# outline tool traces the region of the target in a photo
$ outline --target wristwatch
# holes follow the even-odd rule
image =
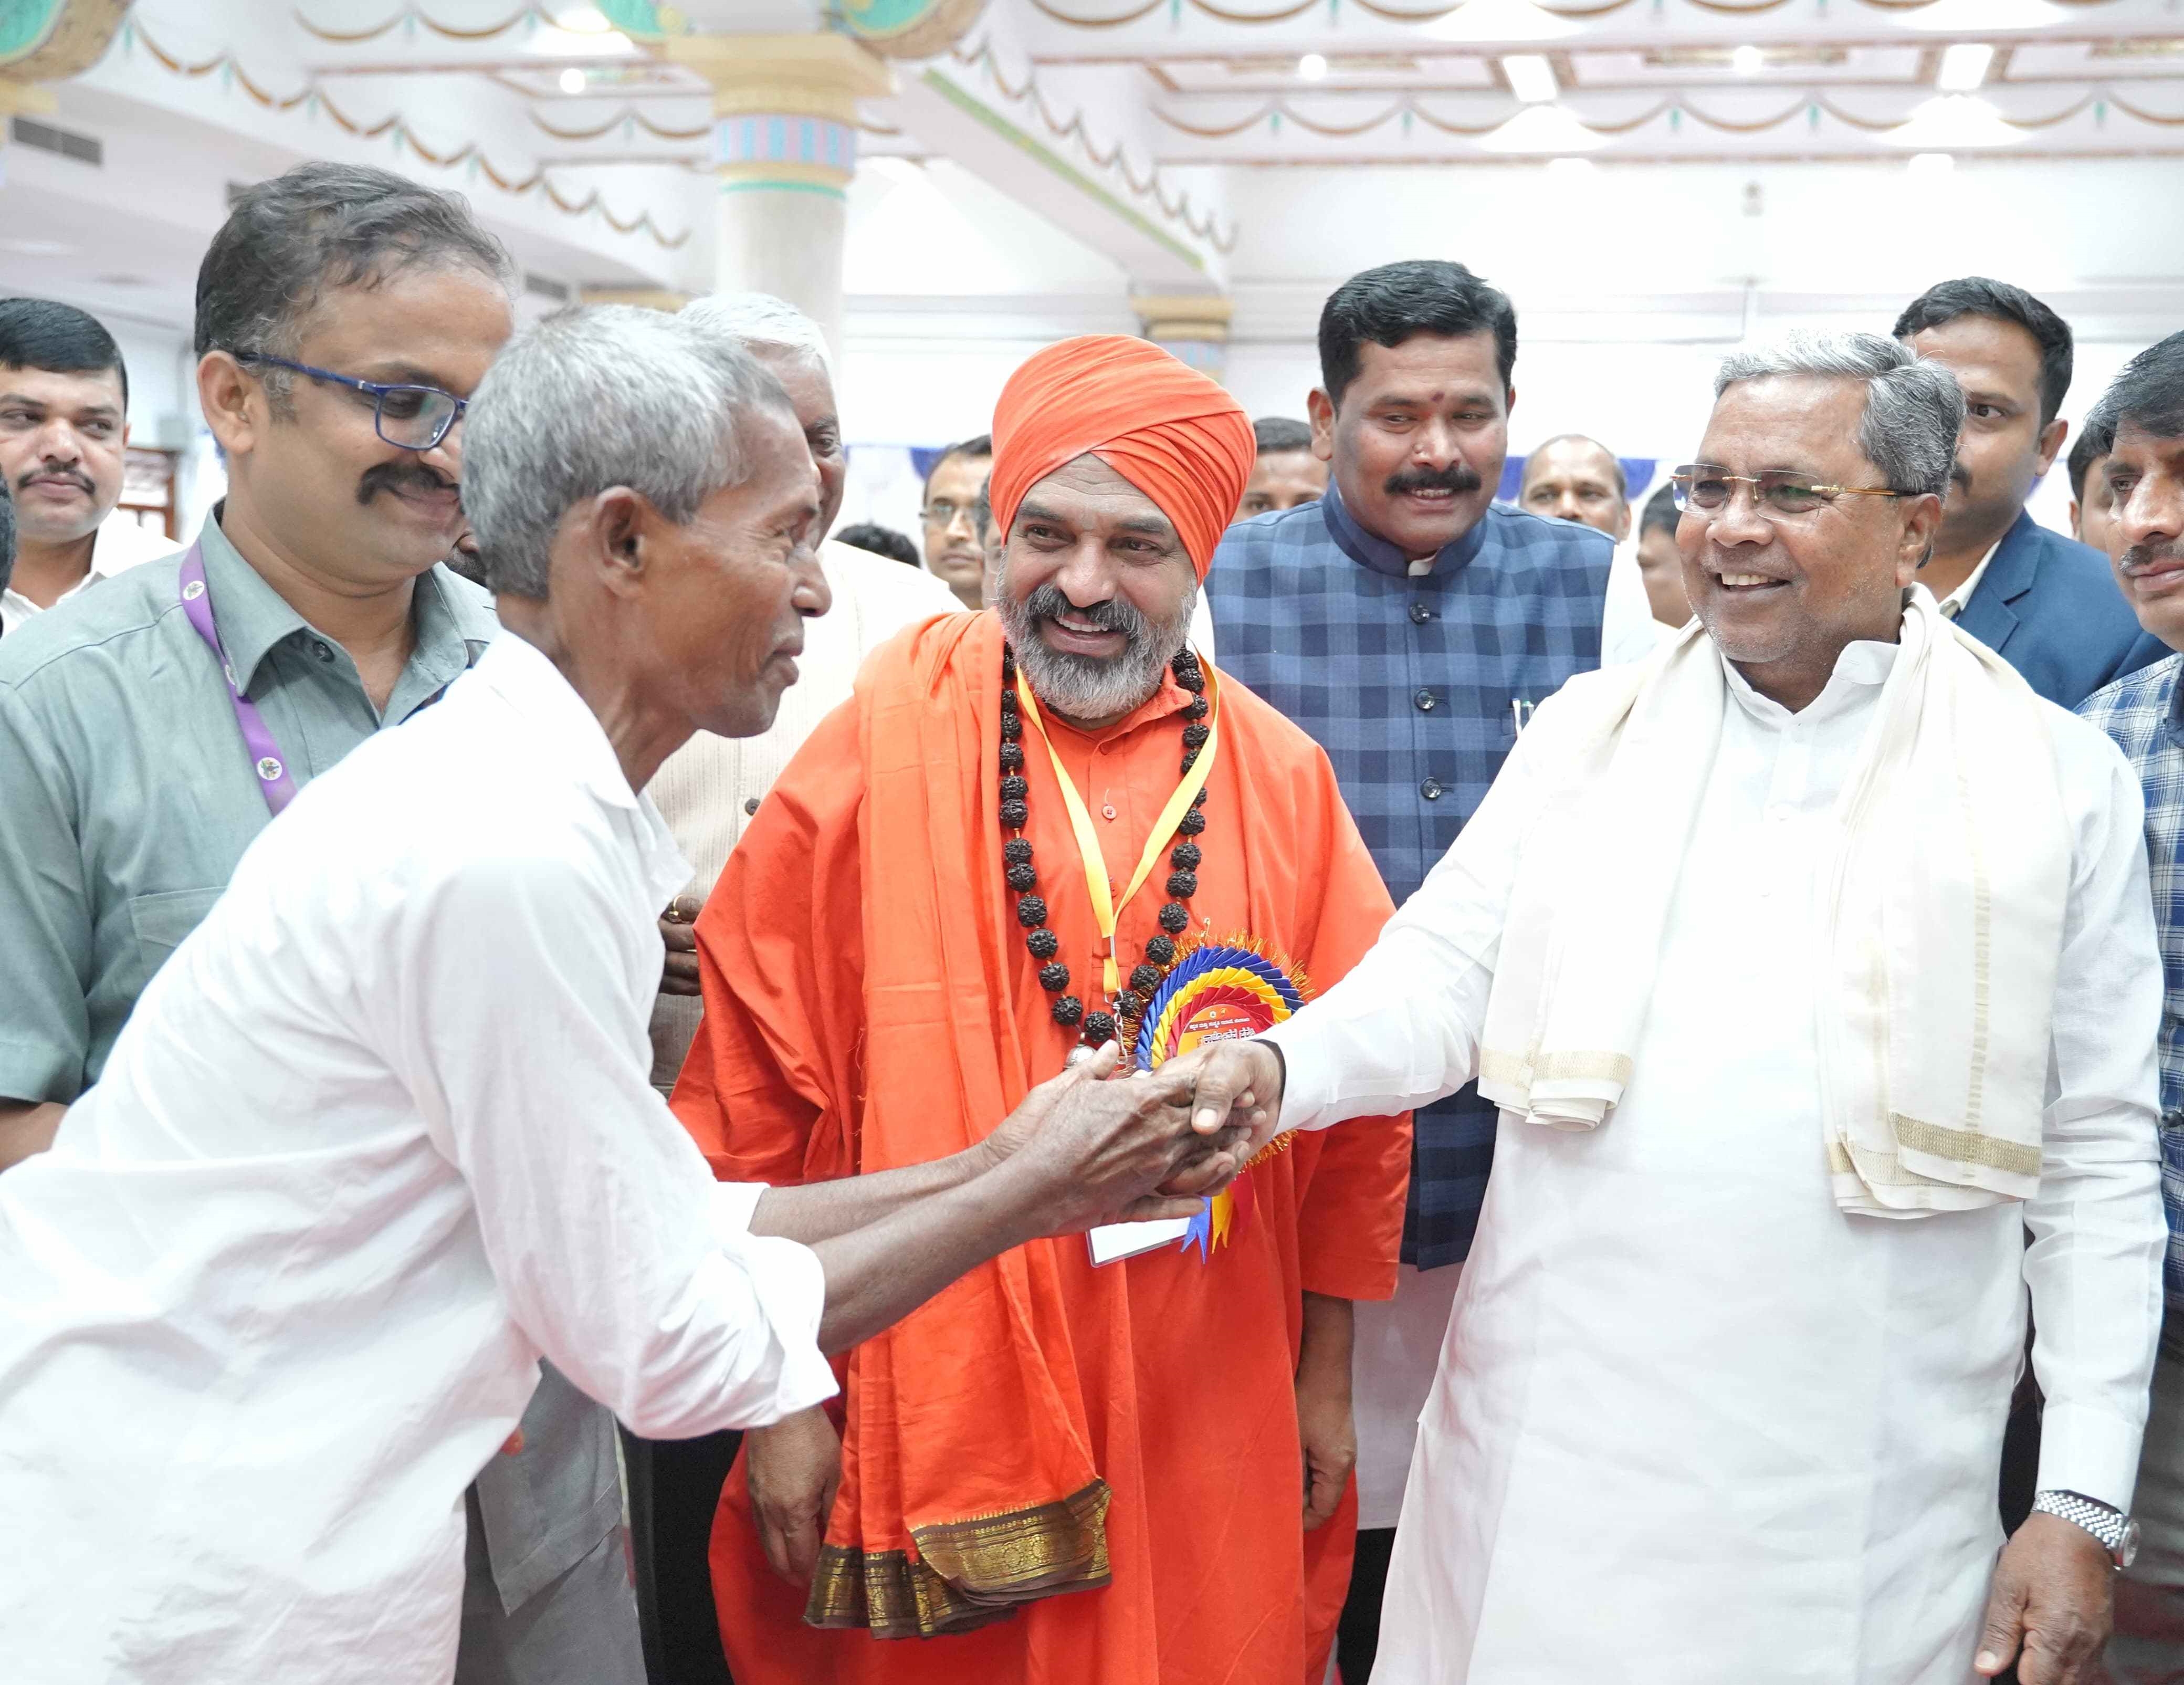
[[[2141,1535],[2139,1521],[2106,1504],[2066,1490],[2048,1490],[2038,1493],[2032,1505],[2033,1512],[2051,1515],[2072,1523],[2093,1536],[2107,1550],[2116,1569],[2129,1568],[2138,1554]]]

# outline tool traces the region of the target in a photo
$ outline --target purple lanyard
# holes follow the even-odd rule
[[[231,695],[236,720],[270,811],[276,817],[297,794],[297,786],[282,759],[276,740],[259,709],[242,690],[217,631],[199,543],[191,545],[180,570],[180,601],[188,621],[218,660]]]

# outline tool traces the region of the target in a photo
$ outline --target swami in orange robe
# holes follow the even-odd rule
[[[841,1400],[842,1477],[809,1593],[768,1567],[739,1459],[716,1518],[711,1563],[723,1642],[738,1685],[1301,1685],[1324,1671],[1354,1548],[1354,1493],[1328,1524],[1306,1533],[1295,1376],[1305,1293],[1355,1301],[1393,1292],[1411,1133],[1407,1115],[1297,1136],[1245,1173],[1222,1234],[1095,1268],[1083,1237],[1033,1241],[982,1267],[848,1358]],[[1034,1084],[1060,1070],[1080,1033],[1056,1021],[1007,878],[1001,789],[1003,625],[991,611],[927,622],[872,654],[850,701],[822,724],[767,795],[696,925],[705,1015],[672,1102],[722,1177],[794,1184],[932,1160],[980,1140]],[[1250,937],[1323,988],[1366,951],[1392,907],[1317,745],[1217,670],[1206,683],[1214,739],[1184,943]],[[1069,341],[1030,360],[1008,385],[995,416],[992,500],[1004,531],[1035,482],[1090,451],[1149,495],[1174,524],[1201,579],[1252,463],[1250,424],[1222,388],[1143,341]],[[1118,724],[1086,734],[1043,709],[1021,724],[1025,822],[1049,928],[1088,1009],[1104,1005],[1100,943],[1081,856],[1047,744],[1082,794],[1113,894],[1126,889],[1177,786],[1192,695],[1173,674]],[[1116,948],[1124,979],[1161,935],[1173,828],[1145,886],[1120,911]]]

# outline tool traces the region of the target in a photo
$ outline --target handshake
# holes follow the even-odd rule
[[[1209,1044],[1151,1070],[1117,1074],[1117,1052],[1112,1042],[1092,1058],[1037,1086],[980,1147],[989,1171],[1007,1173],[1048,1235],[1079,1232],[1110,1222],[1187,1217],[1234,1179],[1276,1132],[1284,1085],[1279,1052],[1268,1044],[1244,1040]]]
[[[1117,1076],[1114,1045],[1037,1088],[981,1143],[942,1159],[825,1182],[766,1189],[752,1213],[752,1232],[800,1241],[817,1252],[827,1283],[818,1342],[827,1351],[841,1351],[889,1325],[971,1268],[1031,1239],[1084,1231],[1107,1223],[1190,1216],[1234,1179],[1274,1134],[1284,1088],[1281,1056],[1266,1043],[1234,1041],[1201,1049],[1150,1072]]]

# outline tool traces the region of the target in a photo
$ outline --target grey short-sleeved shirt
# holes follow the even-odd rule
[[[121,1026],[152,974],[209,908],[270,815],[217,664],[180,607],[178,556],[143,563],[0,639],[0,1099],[71,1102],[96,1080]],[[420,578],[415,596],[415,648],[382,716],[372,706],[349,655],[310,627],[240,556],[211,519],[199,538],[220,640],[300,786],[382,727],[399,724],[460,674],[499,630],[489,596],[442,566]]]

